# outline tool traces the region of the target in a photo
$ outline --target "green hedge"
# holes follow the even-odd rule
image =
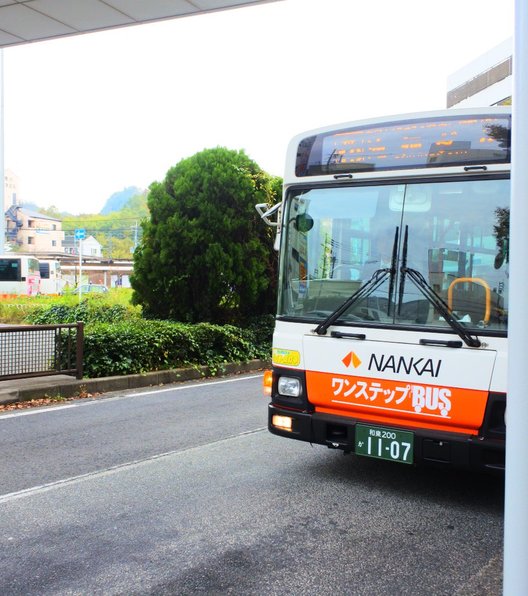
[[[272,323],[269,317],[245,329],[228,325],[222,326],[204,323],[194,325],[161,321],[138,320],[113,323],[99,323],[85,327],[84,356],[84,375],[90,378],[138,373],[189,366],[207,365],[214,371],[221,371],[223,363],[242,362],[257,358],[269,358],[271,354]]]
[[[207,323],[192,324],[142,319],[138,310],[121,304],[109,304],[96,300],[85,300],[78,304],[59,304],[37,306],[26,316],[25,321],[30,324],[61,324],[81,321],[85,323],[84,340],[84,376],[91,378],[140,373],[180,367],[208,365],[213,371],[220,371],[224,363],[243,362],[258,358],[270,358],[274,318],[270,316],[263,316],[252,320],[243,328],[227,325],[215,325]]]

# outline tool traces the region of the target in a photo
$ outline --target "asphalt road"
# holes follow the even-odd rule
[[[250,376],[181,385],[158,391],[135,393],[0,416],[1,465],[0,470],[0,595],[90,594],[183,595],[200,594],[311,595],[499,595],[501,591],[503,484],[501,479],[412,467],[354,456],[272,436],[266,430],[266,400],[261,395],[261,378]]]

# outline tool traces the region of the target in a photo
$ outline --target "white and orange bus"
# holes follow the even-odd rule
[[[278,311],[273,341],[273,372],[265,377],[270,396],[269,429],[274,434],[361,455],[409,464],[426,463],[484,470],[504,469],[509,265],[510,144],[511,119],[508,107],[431,112],[349,123],[307,132],[292,139],[287,155],[283,199],[279,208],[263,213],[266,220],[277,214],[280,260]]]
[[[14,253],[12,254],[0,255],[0,296],[23,295],[32,296],[40,293],[40,279],[39,262],[35,257]]]

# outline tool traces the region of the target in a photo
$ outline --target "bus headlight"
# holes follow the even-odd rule
[[[301,383],[299,379],[290,377],[281,376],[278,381],[278,394],[289,397],[299,397],[301,394]]]

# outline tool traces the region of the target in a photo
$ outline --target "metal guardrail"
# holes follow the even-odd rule
[[[74,375],[80,380],[83,375],[83,353],[84,323],[80,322],[75,324],[21,326],[6,326],[0,327],[0,380],[35,377],[61,374]]]

